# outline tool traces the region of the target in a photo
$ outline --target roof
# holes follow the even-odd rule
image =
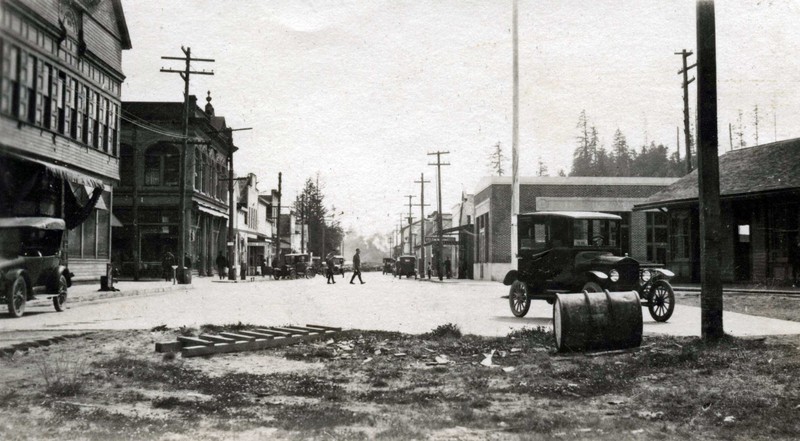
[[[59,218],[45,217],[13,217],[11,218],[0,218],[0,228],[9,228],[28,227],[47,230],[65,230],[65,221]]]
[[[129,32],[121,2],[121,0],[113,0],[112,3],[116,19],[120,34],[122,49],[128,50],[132,48],[132,45]]]
[[[800,155],[800,138],[730,151],[719,157],[720,194],[721,198],[732,198],[761,193],[800,189],[800,169],[794,159]],[[694,170],[665,189],[654,194],[641,204],[635,206],[635,210],[693,203],[698,199],[698,171]]]
[[[556,176],[552,177],[522,176],[519,179],[520,185],[540,185],[544,186],[548,185],[561,186],[577,185],[586,186],[605,186],[609,185],[620,186],[668,186],[674,182],[679,178],[671,177],[566,177]],[[509,176],[489,176],[481,179],[476,187],[474,194],[477,194],[492,185],[512,185],[512,178]]]
[[[599,212],[564,211],[540,211],[538,212],[522,213],[519,215],[544,216],[557,216],[566,217],[574,219],[598,219],[621,220],[621,217],[617,215]]]

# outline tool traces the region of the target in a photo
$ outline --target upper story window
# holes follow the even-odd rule
[[[147,186],[178,186],[180,166],[180,152],[176,147],[166,144],[158,144],[149,148],[145,154],[145,180],[144,184]]]

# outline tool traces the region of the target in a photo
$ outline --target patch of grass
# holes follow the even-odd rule
[[[425,434],[419,430],[418,426],[408,421],[396,419],[392,419],[389,424],[387,429],[379,432],[375,435],[375,440],[390,441],[399,441],[423,439],[425,438]]]
[[[209,333],[230,332],[234,332],[249,329],[257,328],[258,326],[253,324],[247,323],[242,323],[240,320],[239,322],[220,325],[210,324],[205,324],[200,327],[201,333]]]
[[[153,328],[150,329],[151,332],[160,332],[167,331],[169,328],[164,324],[153,327]]]
[[[177,329],[178,334],[182,336],[192,336],[197,334],[197,333],[196,329],[191,327],[185,326],[181,326],[181,327]]]
[[[428,333],[422,335],[423,338],[442,339],[452,338],[453,339],[459,339],[462,337],[462,333],[458,325],[452,323],[448,323],[439,326],[434,329]]]
[[[510,332],[506,337],[508,339],[517,341],[523,345],[528,347],[539,346],[555,349],[554,342],[554,336],[552,330],[541,326],[538,326],[534,328],[529,328],[527,327]]]
[[[86,366],[85,360],[79,359],[72,361],[63,356],[55,357],[42,357],[37,360],[37,367],[39,372],[45,383],[45,393],[50,396],[61,397],[75,396],[79,394],[83,391],[86,380],[82,377]]]
[[[282,405],[277,410],[274,423],[280,428],[285,430],[306,431],[314,431],[331,428],[338,426],[349,426],[361,423],[368,419],[368,415],[364,413],[351,411],[337,406],[315,406],[293,405]]]

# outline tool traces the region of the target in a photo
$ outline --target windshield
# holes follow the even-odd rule
[[[573,246],[588,247],[602,247],[617,246],[619,233],[619,221],[615,220],[599,219],[575,219],[573,222]]]

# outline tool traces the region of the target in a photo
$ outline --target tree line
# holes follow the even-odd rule
[[[339,253],[342,240],[344,233],[340,223],[336,218],[335,208],[329,211],[325,205],[325,197],[317,179],[308,178],[302,191],[296,196],[295,207],[298,225],[305,223],[308,227],[308,248],[305,252],[311,252],[316,256],[323,256],[323,237],[324,239],[324,253],[335,252]]]

